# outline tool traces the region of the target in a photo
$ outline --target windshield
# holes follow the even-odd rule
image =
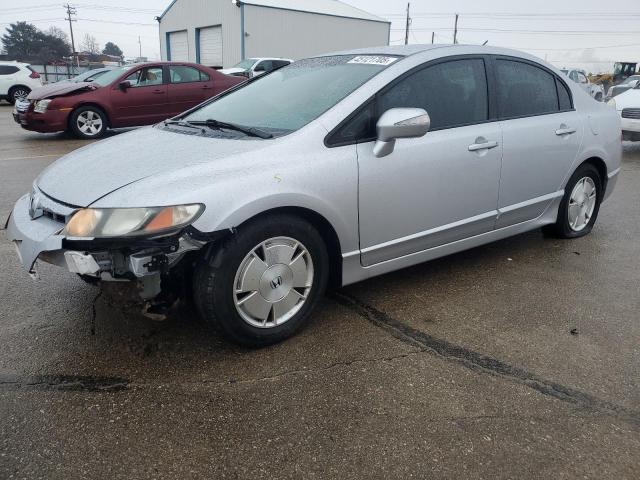
[[[93,79],[94,82],[102,86],[106,86],[110,84],[124,74],[136,66],[134,65],[130,65],[114,69],[107,72],[105,74]]]
[[[248,70],[259,60],[255,59],[246,59],[231,67],[233,68],[237,68],[245,70]]]
[[[71,79],[71,81],[76,82],[83,82],[87,81],[88,82],[92,81],[99,76],[101,76],[109,70],[91,70],[82,73]]]
[[[350,55],[315,58],[302,60],[280,69],[201,107],[184,118],[189,121],[205,121],[209,119],[267,130],[275,135],[289,133],[299,129],[315,119],[385,68],[397,60],[397,57],[383,56],[357,56]]]

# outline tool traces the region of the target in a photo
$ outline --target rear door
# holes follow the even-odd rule
[[[7,95],[9,90],[15,83],[14,81],[16,74],[19,70],[18,66],[10,65],[0,65],[0,95]]]
[[[174,116],[202,102],[213,95],[213,81],[209,75],[192,66],[180,65],[171,65],[165,68],[169,77],[168,94],[168,104],[169,116]]]
[[[124,78],[112,85],[111,94],[111,99],[113,115],[111,120],[114,127],[147,125],[159,122],[169,117],[168,94],[168,85],[161,65],[144,66],[132,72]],[[119,88],[120,81],[130,81],[131,87],[124,89]]]
[[[576,156],[582,140],[583,126],[579,115],[573,108],[570,90],[562,79],[542,66],[525,60],[508,57],[493,57],[499,117],[503,133],[503,155],[498,206],[500,213],[497,223],[498,228],[537,218],[557,198],[563,196],[562,183]]]

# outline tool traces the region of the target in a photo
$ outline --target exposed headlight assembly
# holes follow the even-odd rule
[[[204,210],[204,206],[200,204],[185,205],[164,207],[101,209],[87,208],[79,210],[72,216],[65,227],[63,234],[70,237],[91,238],[127,237],[168,233],[179,229],[195,221]]]
[[[34,107],[34,112],[39,113],[44,113],[47,109],[52,100],[48,99],[44,99],[46,100],[40,100],[35,102]]]

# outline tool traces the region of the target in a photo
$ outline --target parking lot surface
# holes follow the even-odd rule
[[[557,478],[630,479],[640,478],[640,145],[625,144],[624,164],[615,195],[603,206],[593,234],[571,242],[547,238],[536,231],[331,292],[306,330],[285,343],[257,351],[234,347],[204,325],[187,307],[176,309],[165,322],[155,322],[61,269],[42,265],[37,282],[22,271],[12,246],[0,230],[0,479],[17,478],[306,478]],[[13,123],[8,104],[0,105],[0,213],[3,224],[15,200],[25,192],[40,171],[62,155],[87,143],[64,136],[27,133]]]

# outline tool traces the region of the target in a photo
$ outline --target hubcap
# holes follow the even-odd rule
[[[246,323],[259,328],[271,328],[281,325],[293,317],[302,307],[306,301],[311,290],[314,272],[312,258],[305,246],[293,238],[285,237],[276,237],[265,241],[253,248],[245,257],[239,267],[234,280],[234,300],[237,311]]]
[[[98,134],[101,131],[103,123],[100,115],[93,111],[89,110],[81,113],[77,119],[77,124],[78,128],[83,134],[91,136]]]
[[[19,100],[24,99],[29,95],[29,91],[23,89],[19,89],[14,91],[14,95],[13,95],[15,100]]]
[[[577,182],[572,191],[569,202],[568,213],[568,219],[570,228],[574,231],[578,232],[586,228],[593,215],[595,209],[597,197],[597,191],[596,186],[592,178],[588,177],[584,177]]]

